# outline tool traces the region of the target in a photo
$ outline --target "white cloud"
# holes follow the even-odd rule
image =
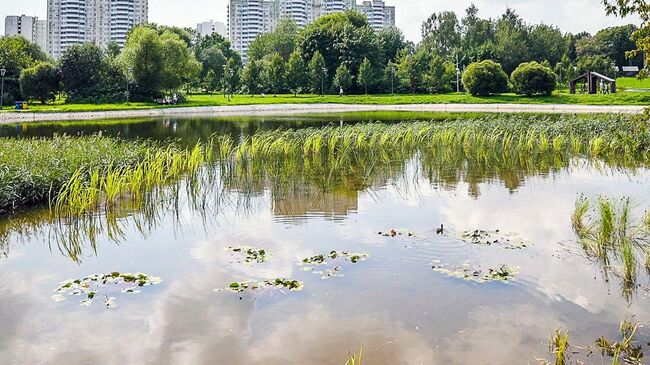
[[[482,17],[497,18],[508,6],[514,9],[529,23],[543,23],[556,25],[566,32],[574,32],[587,31],[593,33],[603,28],[620,24],[639,23],[638,18],[620,19],[606,16],[600,0],[474,0]],[[150,21],[163,24],[191,27],[202,21],[212,20],[225,21],[227,0],[186,0],[181,2],[174,0],[149,0]],[[422,22],[432,13],[447,10],[455,10],[460,17],[473,1],[423,0],[388,0],[387,4],[397,6],[397,24],[405,33],[409,40],[419,41]],[[0,19],[4,22],[5,16],[19,14],[34,15],[44,18],[46,14],[46,0],[26,0],[19,2],[10,2],[0,7]]]

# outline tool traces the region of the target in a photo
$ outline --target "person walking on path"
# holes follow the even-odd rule
[[[343,97],[344,93],[343,87],[341,85],[340,90],[340,97]]]

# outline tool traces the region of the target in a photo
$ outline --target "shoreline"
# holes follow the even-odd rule
[[[417,112],[436,112],[459,113],[469,112],[486,113],[528,113],[551,114],[627,114],[632,115],[644,113],[646,106],[614,105],[584,105],[562,104],[414,104],[392,105],[360,104],[329,104],[317,103],[315,104],[277,104],[187,107],[161,108],[126,110],[86,112],[8,112],[0,114],[0,124],[55,121],[72,121],[132,118],[161,117],[175,117],[192,116],[199,117],[222,116],[261,115],[283,115],[358,112],[390,111]]]

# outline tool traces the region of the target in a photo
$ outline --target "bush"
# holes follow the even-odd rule
[[[520,64],[511,75],[511,82],[514,90],[517,94],[529,96],[538,95],[551,95],[555,89],[557,84],[557,77],[553,71],[548,67],[533,61],[533,62]]]
[[[465,88],[472,96],[484,96],[502,93],[508,91],[508,77],[503,70],[500,64],[494,62],[486,59],[485,61],[473,63],[468,66],[463,75],[462,81]]]
[[[60,76],[57,68],[50,63],[44,62],[39,62],[36,66],[22,70],[19,80],[20,88],[23,96],[29,100],[37,100],[44,104],[49,101],[55,101],[55,94],[59,91],[60,83]]]

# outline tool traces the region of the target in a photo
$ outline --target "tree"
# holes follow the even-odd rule
[[[352,85],[353,79],[352,81],[352,76],[348,69],[345,65],[341,65],[337,68],[333,83],[335,87],[344,89],[344,91],[349,89]]]
[[[455,50],[460,48],[461,42],[461,31],[459,22],[455,13],[450,11],[447,11],[436,14],[432,14],[422,25],[422,36],[423,40],[420,44],[421,49],[441,55],[449,55]]]
[[[529,40],[532,59],[538,62],[546,60],[548,61],[553,65],[557,64],[568,51],[568,45],[567,40],[563,35],[559,28],[543,24],[533,26],[529,34]]]
[[[374,71],[372,65],[366,57],[359,68],[357,80],[359,85],[364,88],[365,94],[368,94],[368,89],[372,87],[375,83],[375,76]]]
[[[461,29],[461,54],[463,58],[463,64],[470,62],[494,58],[494,24],[490,20],[478,18],[478,8],[473,4],[466,9],[466,15],[462,18],[460,23]]]
[[[95,99],[102,96],[101,88],[102,76],[105,70],[106,62],[105,57],[101,49],[96,45],[92,43],[87,43],[79,45],[74,45],[68,48],[62,56],[59,62],[60,66],[61,79],[63,90],[66,94],[69,102],[96,102]]]
[[[473,63],[468,66],[463,75],[462,80],[465,89],[473,96],[485,96],[502,93],[508,91],[508,77],[499,64],[489,60]]]
[[[592,57],[588,57],[580,59],[577,64],[577,68],[578,74],[583,74],[587,72],[596,72],[609,77],[615,77],[614,64],[611,59],[605,56],[596,56]]]
[[[54,101],[56,92],[58,92],[60,85],[60,75],[57,69],[53,64],[46,62],[41,62],[32,67],[24,69],[21,73],[19,81],[22,95],[27,99],[35,99],[44,104],[49,101]]]
[[[162,88],[170,92],[175,91],[194,80],[201,73],[201,64],[195,59],[193,54],[178,34],[170,31],[165,31],[160,37],[161,46],[163,60],[162,79]]]
[[[230,100],[232,96],[239,86],[240,78],[240,70],[238,62],[234,58],[230,58],[224,67],[224,73],[222,81],[223,87],[224,95]]]
[[[424,89],[424,78],[430,59],[429,53],[422,51],[412,54],[406,53],[402,54],[399,60],[397,69],[399,77],[407,87],[410,93],[415,93]]]
[[[650,6],[646,0],[603,0],[608,15],[613,15],[623,17],[634,14],[639,15],[642,21],[641,27],[632,33],[631,38],[636,43],[636,49],[630,51],[629,56],[634,57],[638,56],[641,52],[648,54],[650,51]],[[650,64],[650,57],[645,57],[646,69]]]
[[[242,73],[242,81],[251,96],[260,93],[263,81],[262,69],[260,65],[260,61],[255,59],[251,59],[246,65]]]
[[[163,48],[160,38],[155,30],[149,27],[143,26],[138,26],[133,28],[129,34],[125,45],[119,58],[124,68],[130,69],[134,82],[134,93],[137,98],[146,99],[153,97],[159,96],[163,83],[163,76],[165,72],[165,62],[163,52]]]
[[[327,72],[325,60],[318,50],[313,56],[309,64],[309,74],[310,82],[312,89],[313,93],[320,93],[321,97],[323,95],[323,91],[327,86],[326,81],[326,72]]]
[[[284,61],[279,53],[274,54],[269,63],[267,71],[267,78],[269,82],[269,85],[275,97],[283,88],[285,80],[285,72]]]
[[[4,36],[0,38],[0,66],[6,70],[3,99],[5,103],[14,101],[22,98],[18,79],[23,69],[31,67],[37,63],[42,61],[46,61],[47,57],[41,49],[35,44],[30,42],[22,36]]]
[[[286,61],[297,48],[300,34],[300,28],[294,20],[288,19],[281,19],[277,26],[273,32],[265,33],[258,36],[250,45],[248,51],[248,58],[260,60],[267,56],[271,56],[277,53]]]
[[[287,65],[287,85],[290,91],[296,96],[306,84],[308,78],[307,71],[307,67],[300,52],[296,50],[290,55]]]
[[[513,86],[513,89],[517,94],[529,96],[540,95],[550,96],[555,89],[557,84],[557,77],[553,71],[548,67],[547,67],[534,61],[529,63],[523,63],[517,67],[511,76],[511,82]]]
[[[531,55],[528,40],[528,27],[520,17],[509,7],[496,24],[495,41],[495,53],[496,57],[500,62],[503,68],[507,72],[512,72],[519,64],[531,60]]]
[[[456,76],[456,68],[454,64],[445,60],[439,56],[434,56],[429,62],[428,68],[426,73],[424,76],[424,84],[429,92],[433,94],[451,92],[452,90],[452,83],[455,82]]]
[[[379,31],[377,35],[377,39],[378,43],[383,55],[382,59],[382,63],[394,62],[397,58],[399,52],[407,46],[404,36],[401,30],[394,27],[386,28]]]

